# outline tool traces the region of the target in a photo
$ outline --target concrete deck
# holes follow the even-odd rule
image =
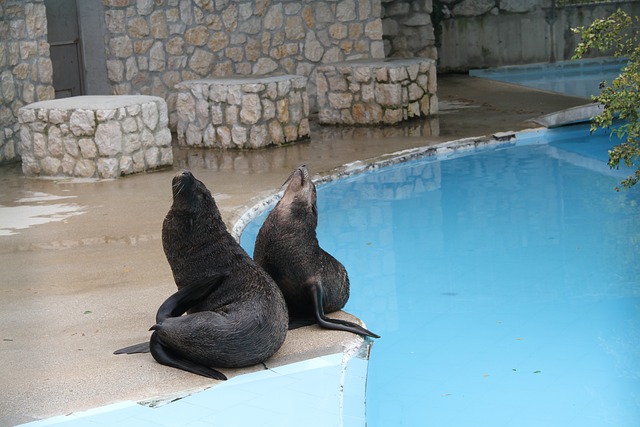
[[[588,100],[535,91],[512,85],[462,76],[445,76],[438,81],[440,109],[435,135],[403,136],[413,124],[381,129],[378,137],[356,131],[349,138],[322,137],[315,127],[310,142],[247,152],[225,152],[202,149],[176,149],[173,169],[110,181],[90,182],[41,180],[24,178],[18,165],[0,166],[0,271],[0,366],[3,383],[0,401],[0,425],[11,425],[127,400],[138,401],[211,386],[214,381],[157,364],[149,355],[113,356],[113,349],[146,340],[159,303],[176,290],[160,242],[161,224],[171,202],[171,178],[180,168],[188,168],[211,189],[229,229],[246,209],[276,192],[295,166],[305,163],[313,174],[323,175],[346,163],[373,158],[396,151],[456,139],[538,126],[526,120],[563,109],[588,103]],[[290,332],[282,350],[267,364],[274,366],[334,352],[360,339],[350,334],[309,327]],[[59,213],[75,214],[54,222],[14,230],[32,214],[42,214],[47,208]],[[250,370],[224,371],[231,377]]]

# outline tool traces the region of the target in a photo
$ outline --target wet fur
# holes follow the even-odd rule
[[[163,223],[162,237],[163,247],[179,291],[171,297],[160,307],[150,342],[151,353],[159,363],[218,379],[203,367],[219,367],[238,368],[262,362],[274,354],[284,342],[288,324],[287,308],[282,294],[270,276],[252,260],[228,232],[210,191],[188,171],[183,171],[174,177],[172,184],[173,204]],[[139,351],[141,344],[127,348]]]
[[[319,246],[316,231],[318,217],[316,201],[316,189],[308,174],[306,167],[302,166],[294,171],[288,181],[288,185],[282,198],[267,217],[257,236],[254,252],[254,260],[268,272],[283,292],[290,315],[290,327],[295,327],[316,322],[323,328],[344,330],[363,335],[377,337],[379,336],[354,323],[327,318],[324,314],[341,310],[348,301],[350,290],[349,278],[345,267],[337,260]]]

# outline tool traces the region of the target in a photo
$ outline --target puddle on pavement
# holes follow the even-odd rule
[[[0,205],[0,236],[7,236],[17,234],[21,230],[26,229],[32,226],[55,222],[64,221],[73,216],[79,215],[84,213],[84,207],[74,203],[55,203],[49,204],[48,202],[60,201],[75,198],[75,196],[60,196],[39,192],[26,192],[25,196],[14,201],[15,206],[10,206]]]

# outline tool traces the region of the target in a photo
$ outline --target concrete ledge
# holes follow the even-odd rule
[[[308,78],[295,75],[282,75],[280,76],[258,76],[193,80],[183,82],[176,85],[178,92],[176,106],[178,118],[177,127],[178,144],[183,146],[225,148],[258,148],[270,145],[279,145],[300,140],[309,137],[309,103],[306,87]]]
[[[436,114],[438,110],[436,92],[436,60],[421,58],[413,58],[401,59],[392,58],[381,60],[373,60],[351,61],[318,66],[316,79],[320,124],[372,125],[377,124],[396,124],[411,118]]]
[[[227,381],[203,389],[185,390],[180,393],[149,398],[137,403],[129,400],[19,425],[22,427],[40,427],[58,425],[69,427],[78,427],[90,425],[111,425],[116,420],[126,419],[127,425],[166,425],[167,419],[178,420],[180,425],[202,424],[229,425],[264,425],[265,416],[278,420],[275,425],[296,425],[295,420],[300,418],[300,405],[304,406],[307,416],[309,407],[313,409],[314,425],[330,426],[339,425],[366,426],[366,385],[370,342],[364,342],[358,346],[340,352],[285,365],[275,366],[231,378]],[[263,411],[268,406],[268,412]]]
[[[97,178],[116,178],[122,175],[146,171],[173,164],[173,157],[166,102],[161,97],[141,96],[84,96],[45,101],[30,104],[20,109],[22,170],[26,176]]]
[[[603,111],[603,106],[598,103],[592,103],[590,104],[582,105],[547,114],[530,120],[547,128],[551,128],[580,123],[587,122]]]

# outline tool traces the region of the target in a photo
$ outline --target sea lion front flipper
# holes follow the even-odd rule
[[[156,335],[158,334],[154,332],[151,337],[150,342],[150,350],[153,357],[158,363],[183,370],[206,377],[222,381],[228,380],[224,374],[217,370],[194,362],[184,358],[179,355],[167,346],[163,345],[162,340]]]
[[[192,307],[207,298],[219,285],[228,274],[217,273],[200,281],[191,283],[181,289],[165,300],[158,310],[156,316],[156,323],[161,323],[169,317],[179,317]]]
[[[368,336],[375,338],[380,338],[380,336],[352,322],[336,319],[327,318],[324,313],[323,302],[323,292],[322,285],[315,281],[309,284],[314,311],[318,325],[323,328],[350,332],[361,335]]]
[[[146,353],[150,352],[150,346],[148,341],[146,342],[141,343],[134,345],[133,345],[114,351],[113,355],[114,354],[129,354]]]

